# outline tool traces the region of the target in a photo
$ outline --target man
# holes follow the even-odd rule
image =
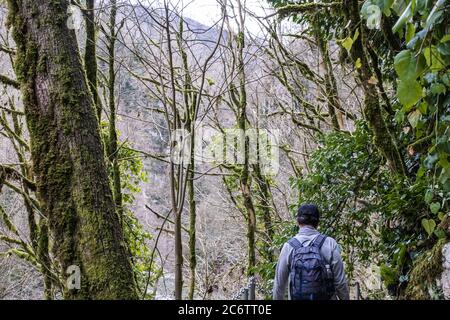
[[[283,246],[276,269],[276,273],[274,281],[273,296],[273,300],[284,300],[285,296],[286,288],[289,287],[288,296],[290,300],[302,300],[306,299],[311,300],[336,299],[336,295],[341,300],[349,300],[349,291],[343,263],[340,253],[340,248],[334,239],[320,234],[316,229],[319,223],[320,213],[316,205],[308,204],[304,204],[299,207],[297,215],[297,221],[299,226],[299,230],[298,234]],[[325,278],[322,274],[327,274],[328,277],[326,281],[316,280]],[[317,291],[323,292],[327,291],[329,293],[324,295],[316,294]]]

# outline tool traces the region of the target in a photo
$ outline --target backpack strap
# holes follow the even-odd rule
[[[325,240],[326,240],[327,236],[323,235],[324,234],[320,234],[313,240],[310,245],[318,247],[319,249],[320,250],[323,245]]]
[[[294,237],[292,238],[287,242],[295,249],[293,250],[295,250],[304,246],[302,244],[298,239]]]

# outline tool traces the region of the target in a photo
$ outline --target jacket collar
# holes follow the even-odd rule
[[[309,236],[314,235],[319,233],[314,227],[310,226],[304,226],[300,228],[299,229],[298,235],[307,236]]]

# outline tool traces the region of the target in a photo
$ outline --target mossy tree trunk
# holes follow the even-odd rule
[[[330,117],[332,121],[332,126],[334,130],[339,130],[344,127],[342,113],[338,110],[342,110],[341,106],[338,93],[337,85],[333,70],[333,66],[331,60],[329,50],[328,43],[318,31],[314,31],[318,34],[316,34],[317,45],[319,49],[320,53],[322,57],[322,62],[324,66],[325,72],[324,80],[325,80],[325,93],[327,101],[328,112]]]
[[[92,94],[94,98],[95,107],[97,116],[100,123],[102,110],[100,99],[98,92],[98,84],[97,75],[98,69],[96,47],[97,34],[96,30],[95,15],[95,0],[86,0],[86,9],[84,12],[84,17],[86,28],[86,37],[85,48],[84,61],[86,72],[87,80]]]
[[[108,47],[108,69],[109,76],[108,80],[109,102],[109,127],[108,156],[112,167],[113,185],[113,192],[116,209],[120,219],[122,222],[123,216],[123,199],[122,194],[119,157],[118,156],[119,149],[118,148],[118,139],[116,126],[117,118],[117,111],[115,99],[116,72],[115,65],[115,52],[117,32],[116,29],[117,1],[113,0],[110,3],[110,15],[108,41],[107,47]]]
[[[63,278],[68,267],[74,265],[79,266],[81,273],[81,289],[65,289],[65,298],[82,299],[133,299],[137,297],[133,274],[118,217],[114,209],[113,198],[109,183],[97,118],[95,114],[93,99],[88,88],[77,45],[75,33],[67,27],[67,10],[69,1],[9,0],[9,25],[13,27],[13,36],[17,46],[15,69],[21,87],[30,139],[33,170],[42,209],[48,216],[54,255],[60,266]]]
[[[351,57],[354,63],[359,60],[360,66],[357,70],[360,84],[365,95],[364,100],[364,116],[374,136],[374,143],[386,159],[389,167],[392,172],[396,174],[405,175],[406,170],[403,159],[392,135],[391,134],[383,116],[376,85],[371,83],[370,79],[376,75],[371,70],[369,61],[366,55],[366,51],[364,46],[368,45],[364,25],[360,18],[358,0],[344,0],[343,6],[344,14],[349,22],[350,37],[353,37],[357,29],[359,31],[359,35],[355,40],[351,49]]]
[[[178,39],[178,45],[182,58],[184,73],[184,90],[183,94],[184,98],[184,106],[186,113],[186,120],[184,125],[190,137],[189,142],[189,146],[190,150],[189,155],[189,164],[187,170],[187,184],[189,212],[189,264],[190,276],[188,296],[188,300],[193,300],[195,291],[197,259],[196,254],[196,224],[197,216],[195,196],[195,182],[194,184],[196,163],[195,160],[195,149],[196,119],[198,104],[198,95],[195,91],[192,81],[192,77],[189,68],[188,57],[183,46],[183,29],[184,20],[180,18],[180,27]]]
[[[250,161],[249,148],[249,139],[246,133],[248,120],[247,115],[247,103],[246,80],[244,57],[245,39],[244,31],[242,31],[237,34],[237,67],[239,83],[239,90],[237,102],[239,102],[237,116],[238,127],[241,131],[242,136],[241,138],[244,143],[244,162],[240,178],[240,187],[243,198],[245,208],[247,212],[247,229],[248,251],[248,263],[247,272],[248,276],[253,276],[256,263],[256,241],[255,237],[256,231],[256,214],[251,194],[251,181],[249,159]],[[244,24],[241,20],[241,29],[244,30]],[[243,14],[241,8],[238,9],[241,16]]]

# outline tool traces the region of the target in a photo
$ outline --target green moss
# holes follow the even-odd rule
[[[414,265],[409,276],[409,281],[405,293],[405,297],[408,299],[414,299],[419,300],[430,299],[430,297],[427,288],[443,273],[443,262],[442,251],[447,239],[440,239],[431,250],[423,254]]]
[[[77,265],[81,268],[82,286],[81,290],[65,290],[63,297],[81,299],[101,299],[136,298],[131,268],[126,262],[126,251],[123,247],[121,231],[118,221],[111,217],[114,213],[112,202],[112,196],[108,190],[108,179],[103,179],[102,165],[98,156],[98,149],[100,141],[99,128],[94,126],[93,110],[86,110],[84,102],[90,96],[81,86],[79,65],[70,60],[77,48],[63,46],[55,48],[56,56],[46,57],[46,46],[54,44],[42,43],[35,33],[50,32],[55,39],[63,39],[68,36],[75,37],[74,33],[58,25],[59,21],[65,19],[65,6],[54,11],[61,14],[53,19],[54,15],[44,10],[44,14],[31,18],[22,12],[22,6],[37,5],[34,1],[24,2],[8,0],[10,9],[8,23],[13,29],[13,36],[17,46],[15,70],[21,86],[30,139],[34,174],[38,191],[38,198],[42,206],[42,212],[48,216],[48,228],[52,234],[53,255],[59,264],[59,272],[62,279],[66,277],[65,272],[70,265]],[[38,105],[36,86],[36,78],[39,73],[51,80],[50,92],[44,104]],[[80,135],[93,140],[77,144]],[[42,236],[40,244],[44,248],[49,240]],[[61,6],[61,1],[53,1],[53,5]],[[98,180],[93,176],[100,171]]]

